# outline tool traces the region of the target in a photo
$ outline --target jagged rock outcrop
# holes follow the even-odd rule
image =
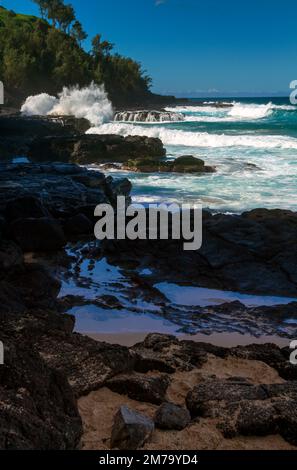
[[[48,136],[69,136],[84,133],[90,128],[90,123],[84,119],[79,119],[69,116],[53,116],[45,117],[41,116],[31,117],[25,117],[18,114],[13,115],[0,115],[0,160],[12,157],[27,155],[31,143],[36,139]]]
[[[101,172],[91,171],[74,164],[55,163],[49,164],[1,164],[0,166],[0,214],[1,220],[0,231],[13,240],[26,252],[47,251],[55,251],[65,246],[67,240],[84,235],[89,235],[93,233],[95,223],[94,210],[99,203],[107,203],[115,205],[117,196],[121,195],[126,197],[128,203],[130,199],[131,184],[126,178],[115,180],[111,177],[106,178]]]
[[[187,173],[199,174],[208,173],[214,173],[216,168],[209,166],[205,165],[204,161],[195,157],[191,156],[182,156],[175,159],[171,161],[167,161],[163,159],[142,158],[138,159],[132,159],[128,160],[128,162],[124,164],[123,168],[127,170],[146,173],[156,172]]]
[[[141,136],[131,136],[125,137],[118,135],[106,135],[86,134],[73,137],[72,136],[66,137],[47,137],[34,140],[31,145],[28,155],[31,160],[37,162],[57,161],[72,162],[82,164],[113,162],[126,162],[131,158],[150,157],[160,158],[165,156],[166,152],[160,139]]]

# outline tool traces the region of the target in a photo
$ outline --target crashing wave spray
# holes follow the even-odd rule
[[[69,88],[64,87],[62,92],[56,97],[44,93],[37,95],[28,97],[21,109],[22,113],[27,116],[38,115],[55,115],[60,116],[71,115],[77,118],[84,118],[90,121],[93,126],[99,126],[105,122],[110,121],[113,116],[112,104],[108,98],[103,85],[99,86],[92,82],[90,86],[80,89],[78,86]]]
[[[165,111],[156,111],[128,111],[118,112],[115,114],[114,121],[119,122],[144,122],[148,123],[165,122],[175,122],[184,121],[184,115],[181,113]]]

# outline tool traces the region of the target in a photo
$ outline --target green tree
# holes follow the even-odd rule
[[[56,14],[56,18],[61,30],[64,32],[68,31],[69,33],[70,26],[76,18],[75,19],[75,14],[74,9],[71,5],[67,5],[61,4],[57,9]]]
[[[88,37],[81,24],[77,19],[72,26],[70,34],[77,42],[80,47],[81,47],[82,41],[84,41]]]
[[[31,0],[39,6],[41,17],[44,19],[46,16],[48,12],[48,6],[49,2],[46,0]]]

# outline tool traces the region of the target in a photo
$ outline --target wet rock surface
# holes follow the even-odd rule
[[[205,165],[204,161],[198,158],[191,156],[181,156],[172,161],[161,159],[145,158],[131,159],[123,165],[123,169],[130,171],[133,171],[145,173],[159,172],[163,173],[164,172],[197,174],[212,173],[216,171],[214,167],[209,166]]]

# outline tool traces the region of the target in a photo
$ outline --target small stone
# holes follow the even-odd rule
[[[121,406],[121,407],[115,416],[112,430],[111,441],[111,448],[117,448],[123,450],[135,450],[142,447],[146,441],[150,438],[154,430],[154,424],[152,420],[143,414],[131,409],[126,406]]]
[[[156,427],[161,429],[172,430],[182,430],[190,423],[191,419],[190,414],[188,410],[180,406],[176,405],[172,403],[165,403],[160,406],[155,415],[155,421]]]

